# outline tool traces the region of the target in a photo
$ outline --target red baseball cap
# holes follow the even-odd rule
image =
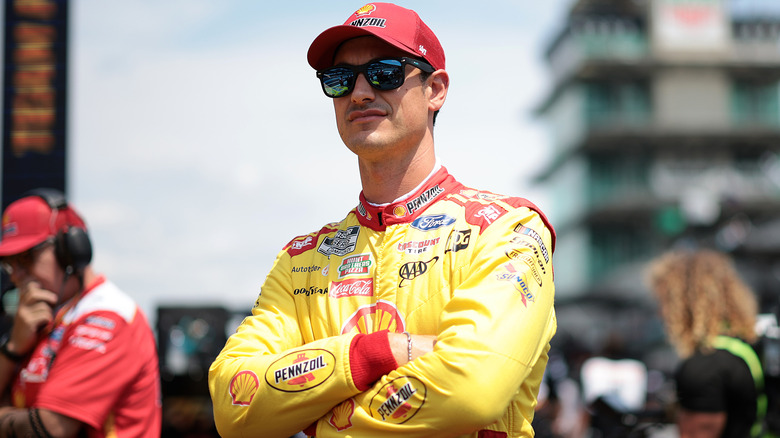
[[[307,57],[310,65],[318,71],[332,66],[335,54],[339,46],[344,42],[349,39],[361,36],[374,36],[400,49],[425,60],[436,69],[445,69],[445,57],[443,49],[433,31],[423,22],[415,11],[389,3],[369,3],[356,11],[341,25],[329,28],[323,32],[314,40],[309,49]]]
[[[2,218],[2,238],[0,242],[0,257],[18,254],[28,250],[72,226],[86,229],[86,225],[79,215],[68,205],[61,208],[53,208],[42,198],[38,196],[29,196],[20,199],[10,204],[5,211]]]

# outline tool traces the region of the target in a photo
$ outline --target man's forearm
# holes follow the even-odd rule
[[[10,390],[12,382],[18,371],[17,367],[17,363],[2,355],[0,355],[0,406],[10,406]]]
[[[76,420],[49,410],[33,408],[27,409],[20,409],[3,406],[0,410],[0,438],[68,438],[75,437],[81,428],[83,424]]]

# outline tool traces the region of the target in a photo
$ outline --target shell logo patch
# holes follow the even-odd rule
[[[241,371],[233,377],[229,386],[229,390],[232,400],[233,405],[248,406],[251,402],[259,387],[259,379],[255,373],[247,370],[248,371]]]
[[[352,426],[351,419],[354,413],[354,402],[351,398],[332,409],[332,414],[328,422],[339,431],[346,430]]]
[[[328,379],[335,372],[335,357],[330,351],[319,349],[294,351],[273,362],[266,372],[265,379],[268,384],[278,390],[285,392],[300,392],[316,387]]]
[[[378,300],[377,302],[360,307],[349,317],[342,327],[341,334],[345,334],[353,332],[367,334],[386,329],[391,332],[398,333],[405,331],[405,321],[400,315],[394,304],[388,301],[382,300]]]
[[[408,376],[402,376],[391,381],[379,389],[369,403],[369,412],[372,417],[395,424],[400,424],[404,423],[413,417],[419,410],[426,401],[427,391],[426,387],[419,379]]]
[[[372,4],[366,4],[366,5],[357,10],[355,13],[356,16],[369,15],[377,8]]]

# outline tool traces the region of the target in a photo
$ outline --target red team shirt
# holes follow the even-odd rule
[[[71,309],[66,310],[50,334],[37,345],[14,383],[12,394],[14,406],[21,408],[35,407],[50,410],[78,420],[88,425],[88,437],[159,437],[161,426],[161,407],[159,374],[155,340],[147,320],[134,301],[102,277],[85,291],[83,296]]]

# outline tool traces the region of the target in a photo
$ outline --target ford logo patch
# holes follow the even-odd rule
[[[441,227],[446,226],[453,224],[456,220],[453,218],[444,214],[439,214],[437,215],[432,215],[422,216],[413,221],[411,224],[412,227],[422,231],[427,231],[437,229]]]

